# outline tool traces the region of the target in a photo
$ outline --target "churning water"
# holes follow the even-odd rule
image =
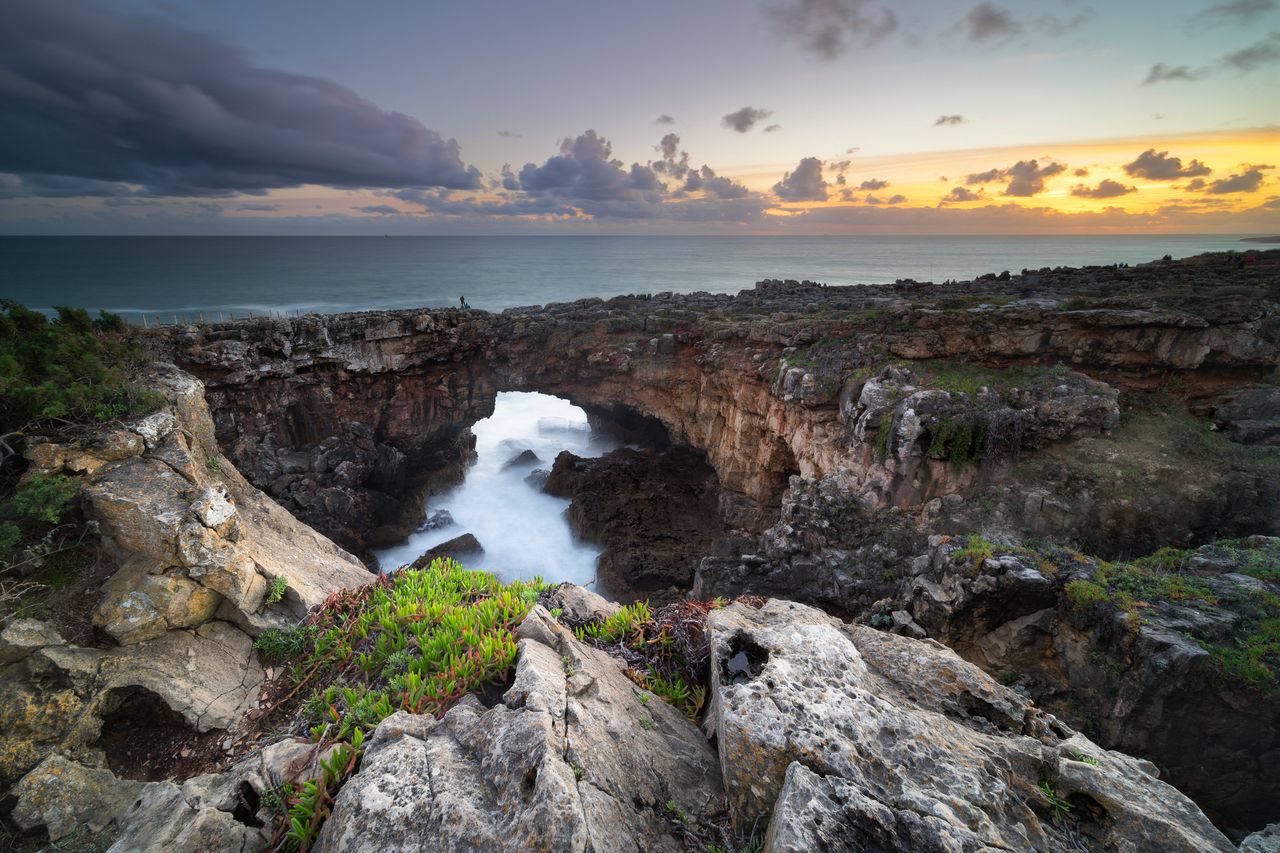
[[[570,501],[548,495],[525,479],[535,468],[549,469],[559,451],[567,450],[581,457],[600,456],[619,446],[617,440],[591,432],[584,411],[564,400],[538,393],[498,393],[494,414],[474,425],[478,458],[459,487],[428,499],[428,516],[443,509],[452,515],[455,524],[412,534],[406,543],[375,553],[384,571],[411,562],[432,547],[468,532],[476,537],[486,551],[482,557],[460,558],[469,568],[486,569],[507,580],[540,576],[550,582],[570,581],[585,586],[594,583],[599,548],[575,539],[564,516]],[[540,461],[511,465],[513,458],[530,449]]]

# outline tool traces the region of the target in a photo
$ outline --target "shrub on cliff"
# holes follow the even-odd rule
[[[137,386],[132,380],[147,361],[142,347],[122,336],[123,322],[119,317],[103,312],[94,320],[84,310],[59,306],[54,320],[11,301],[0,301],[0,429],[10,440],[17,433],[39,429],[57,432],[74,425],[108,421],[144,414],[159,405],[159,396]]]

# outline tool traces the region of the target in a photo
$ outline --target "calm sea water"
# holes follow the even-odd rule
[[[684,292],[738,292],[765,278],[809,279],[834,284],[882,283],[901,278],[936,281],[1047,266],[1145,262],[1171,253],[1175,258],[1212,250],[1249,248],[1233,236],[943,237],[348,237],[0,237],[0,295],[43,310],[59,304],[110,310],[138,322],[143,312],[169,320],[174,313],[188,316],[302,311],[333,312],[378,308],[456,305],[462,294],[473,307],[488,310],[629,293]]]

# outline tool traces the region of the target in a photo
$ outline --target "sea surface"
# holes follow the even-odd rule
[[[1169,254],[1176,258],[1213,250],[1249,250],[1235,235],[1156,235],[1146,236],[642,237],[26,237],[0,236],[0,295],[45,311],[62,304],[120,313],[132,322],[223,317],[270,313],[337,312],[383,308],[456,306],[461,295],[475,308],[496,311],[511,307],[632,293],[685,292],[737,292],[764,278],[808,279],[833,284],[884,283],[907,277],[919,280],[969,279],[984,273],[1050,266],[1146,262]]]

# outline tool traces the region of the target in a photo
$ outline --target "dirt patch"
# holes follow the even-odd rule
[[[99,746],[103,749],[110,768],[117,776],[140,781],[182,780],[221,768],[224,754],[221,743],[227,734],[217,730],[200,734],[179,714],[168,707],[158,695],[143,687],[118,690],[107,698]]]

